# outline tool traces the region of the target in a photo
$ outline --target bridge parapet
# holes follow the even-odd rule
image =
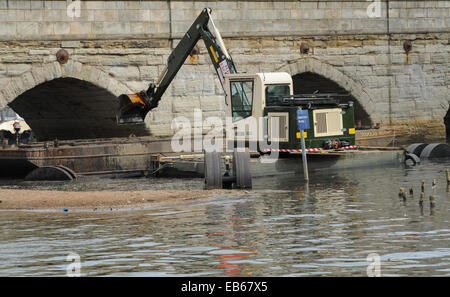
[[[325,35],[405,33],[424,33],[449,31],[450,1],[384,1],[379,0],[369,1],[234,1],[157,1],[143,0],[119,1],[113,0],[103,1],[81,0],[74,1],[58,0],[49,1],[27,0],[0,0],[0,39],[7,40],[97,39],[126,38],[166,38],[180,38],[203,7],[212,7],[217,24],[225,37],[291,36],[296,35],[306,36]]]

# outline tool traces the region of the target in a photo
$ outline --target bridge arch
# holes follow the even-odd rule
[[[362,85],[351,78],[334,67],[315,58],[308,57],[296,60],[283,65],[275,71],[280,71],[290,73],[293,78],[295,93],[308,93],[314,90],[311,88],[314,87],[321,92],[348,92],[351,96],[346,100],[351,100],[355,102],[355,122],[358,128],[367,128],[373,125],[373,119],[371,115],[375,114],[374,105],[374,101],[367,90]],[[302,86],[302,82],[307,84],[314,81],[315,85],[311,87],[306,86]]]
[[[144,124],[133,126],[120,126],[116,124],[115,113],[117,106],[116,98],[119,94],[132,92],[129,88],[105,72],[93,66],[85,65],[75,61],[70,61],[65,64],[54,62],[33,67],[27,72],[19,76],[11,78],[9,82],[0,89],[0,109],[8,105],[18,114],[25,119],[39,140],[96,138],[117,137],[124,137],[133,134],[138,136],[148,134]]]

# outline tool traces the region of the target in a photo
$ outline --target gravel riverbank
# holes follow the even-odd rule
[[[177,203],[190,200],[201,199],[225,195],[229,196],[238,194],[238,191],[226,190],[155,190],[133,191],[89,191],[85,192],[73,191],[28,190],[16,189],[0,189],[0,210],[43,210],[47,209],[52,210],[60,209],[75,210],[97,210],[128,209],[139,208],[165,204]]]

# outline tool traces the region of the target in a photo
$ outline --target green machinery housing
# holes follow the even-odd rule
[[[342,97],[346,97],[348,95],[336,94],[299,94],[286,97],[276,97],[269,98],[270,103],[264,108],[264,116],[268,118],[269,126],[272,118],[277,116],[279,123],[278,140],[280,149],[301,149],[301,138],[300,131],[298,127],[298,118],[297,110],[308,110],[309,129],[304,129],[305,144],[306,148],[311,148],[334,149],[355,145],[355,134],[354,111],[353,102],[340,103]]]
[[[263,147],[277,141],[278,149],[301,149],[301,137],[298,122],[297,110],[308,110],[309,126],[304,132],[306,148],[335,149],[355,145],[354,103],[348,100],[349,94],[316,93],[312,94],[293,94],[293,83],[290,74],[283,72],[272,72],[274,73],[236,74],[225,74],[225,81],[227,116],[232,118],[236,132],[234,136],[235,144],[244,140],[251,149],[256,147],[252,142],[258,141],[258,151],[263,152],[267,149]],[[244,126],[251,126],[253,120],[258,119],[258,132],[250,131],[242,132]]]

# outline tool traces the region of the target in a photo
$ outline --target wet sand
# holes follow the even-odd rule
[[[91,191],[87,192],[65,191],[30,190],[0,189],[0,210],[63,210],[65,207],[68,211],[85,210],[94,210],[141,209],[145,207],[168,204],[179,203],[185,201],[208,198],[225,195],[229,196],[234,195],[238,195],[239,191],[227,190],[155,190],[133,191]]]

